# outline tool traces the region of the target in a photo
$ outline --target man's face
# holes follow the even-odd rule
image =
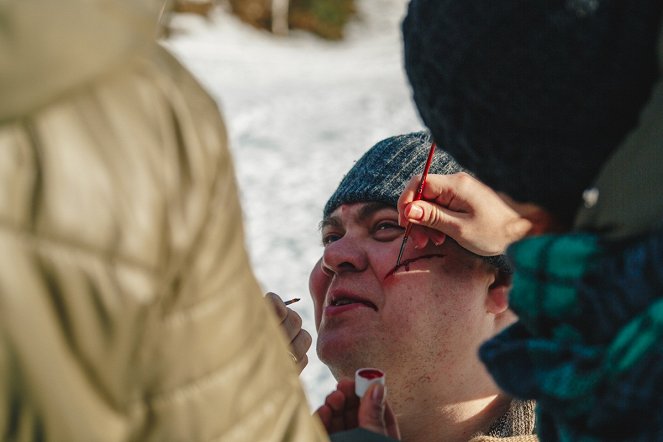
[[[376,367],[391,372],[414,367],[427,377],[429,373],[452,373],[475,368],[478,364],[477,347],[495,332],[495,306],[490,303],[489,289],[495,281],[496,271],[481,259],[463,249],[449,238],[439,247],[431,243],[422,249],[414,249],[411,243],[407,245],[402,260],[407,265],[394,269],[404,231],[397,223],[397,211],[392,207],[376,203],[356,203],[339,206],[322,225],[323,256],[311,272],[309,284],[314,303],[316,324],[318,331],[317,351],[321,360],[328,365],[337,378],[351,376],[355,369],[363,366]]]

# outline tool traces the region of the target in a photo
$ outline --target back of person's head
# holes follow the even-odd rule
[[[660,27],[663,4],[660,0],[560,0],[556,1],[474,0],[412,0],[403,27],[405,64],[419,112],[439,145],[494,189],[505,192],[518,201],[536,203],[553,212],[562,223],[569,225],[582,200],[582,192],[591,185],[601,166],[634,127],[659,75],[656,43]]]
[[[415,132],[407,134],[394,136],[380,141],[368,150],[353,166],[343,179],[324,207],[323,217],[328,218],[340,205],[364,202],[379,202],[396,208],[399,197],[412,177],[422,173],[430,150],[432,139],[428,132]],[[442,149],[436,147],[429,172],[431,174],[447,175],[466,171],[447,153]],[[505,255],[484,258],[490,263],[504,273],[508,274],[512,273],[512,269]]]

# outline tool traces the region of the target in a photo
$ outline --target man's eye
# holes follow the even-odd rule
[[[378,223],[375,227],[375,231],[385,230],[392,229],[397,229],[402,230],[402,228],[398,223],[391,221],[385,221]]]
[[[373,230],[375,237],[379,240],[390,241],[401,235],[404,229],[396,222],[392,221],[383,221],[376,224]]]
[[[336,233],[327,233],[322,235],[322,245],[325,246],[341,238],[341,235],[340,235]]]

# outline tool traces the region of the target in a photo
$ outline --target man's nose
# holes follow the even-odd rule
[[[365,249],[361,246],[360,242],[349,236],[345,236],[329,244],[325,247],[322,259],[322,268],[325,273],[337,275],[346,272],[359,272],[367,269],[368,259]]]

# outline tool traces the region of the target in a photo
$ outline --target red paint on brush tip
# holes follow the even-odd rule
[[[384,373],[378,370],[374,369],[364,369],[358,372],[358,376],[361,376],[362,378],[369,379],[374,379],[379,378],[384,376]]]
[[[404,271],[409,272],[411,263],[418,261],[422,259],[429,259],[437,257],[445,257],[445,254],[430,254],[424,255],[418,257],[403,261],[392,269],[387,273],[384,279],[386,279],[393,275],[402,267],[406,270]]]

